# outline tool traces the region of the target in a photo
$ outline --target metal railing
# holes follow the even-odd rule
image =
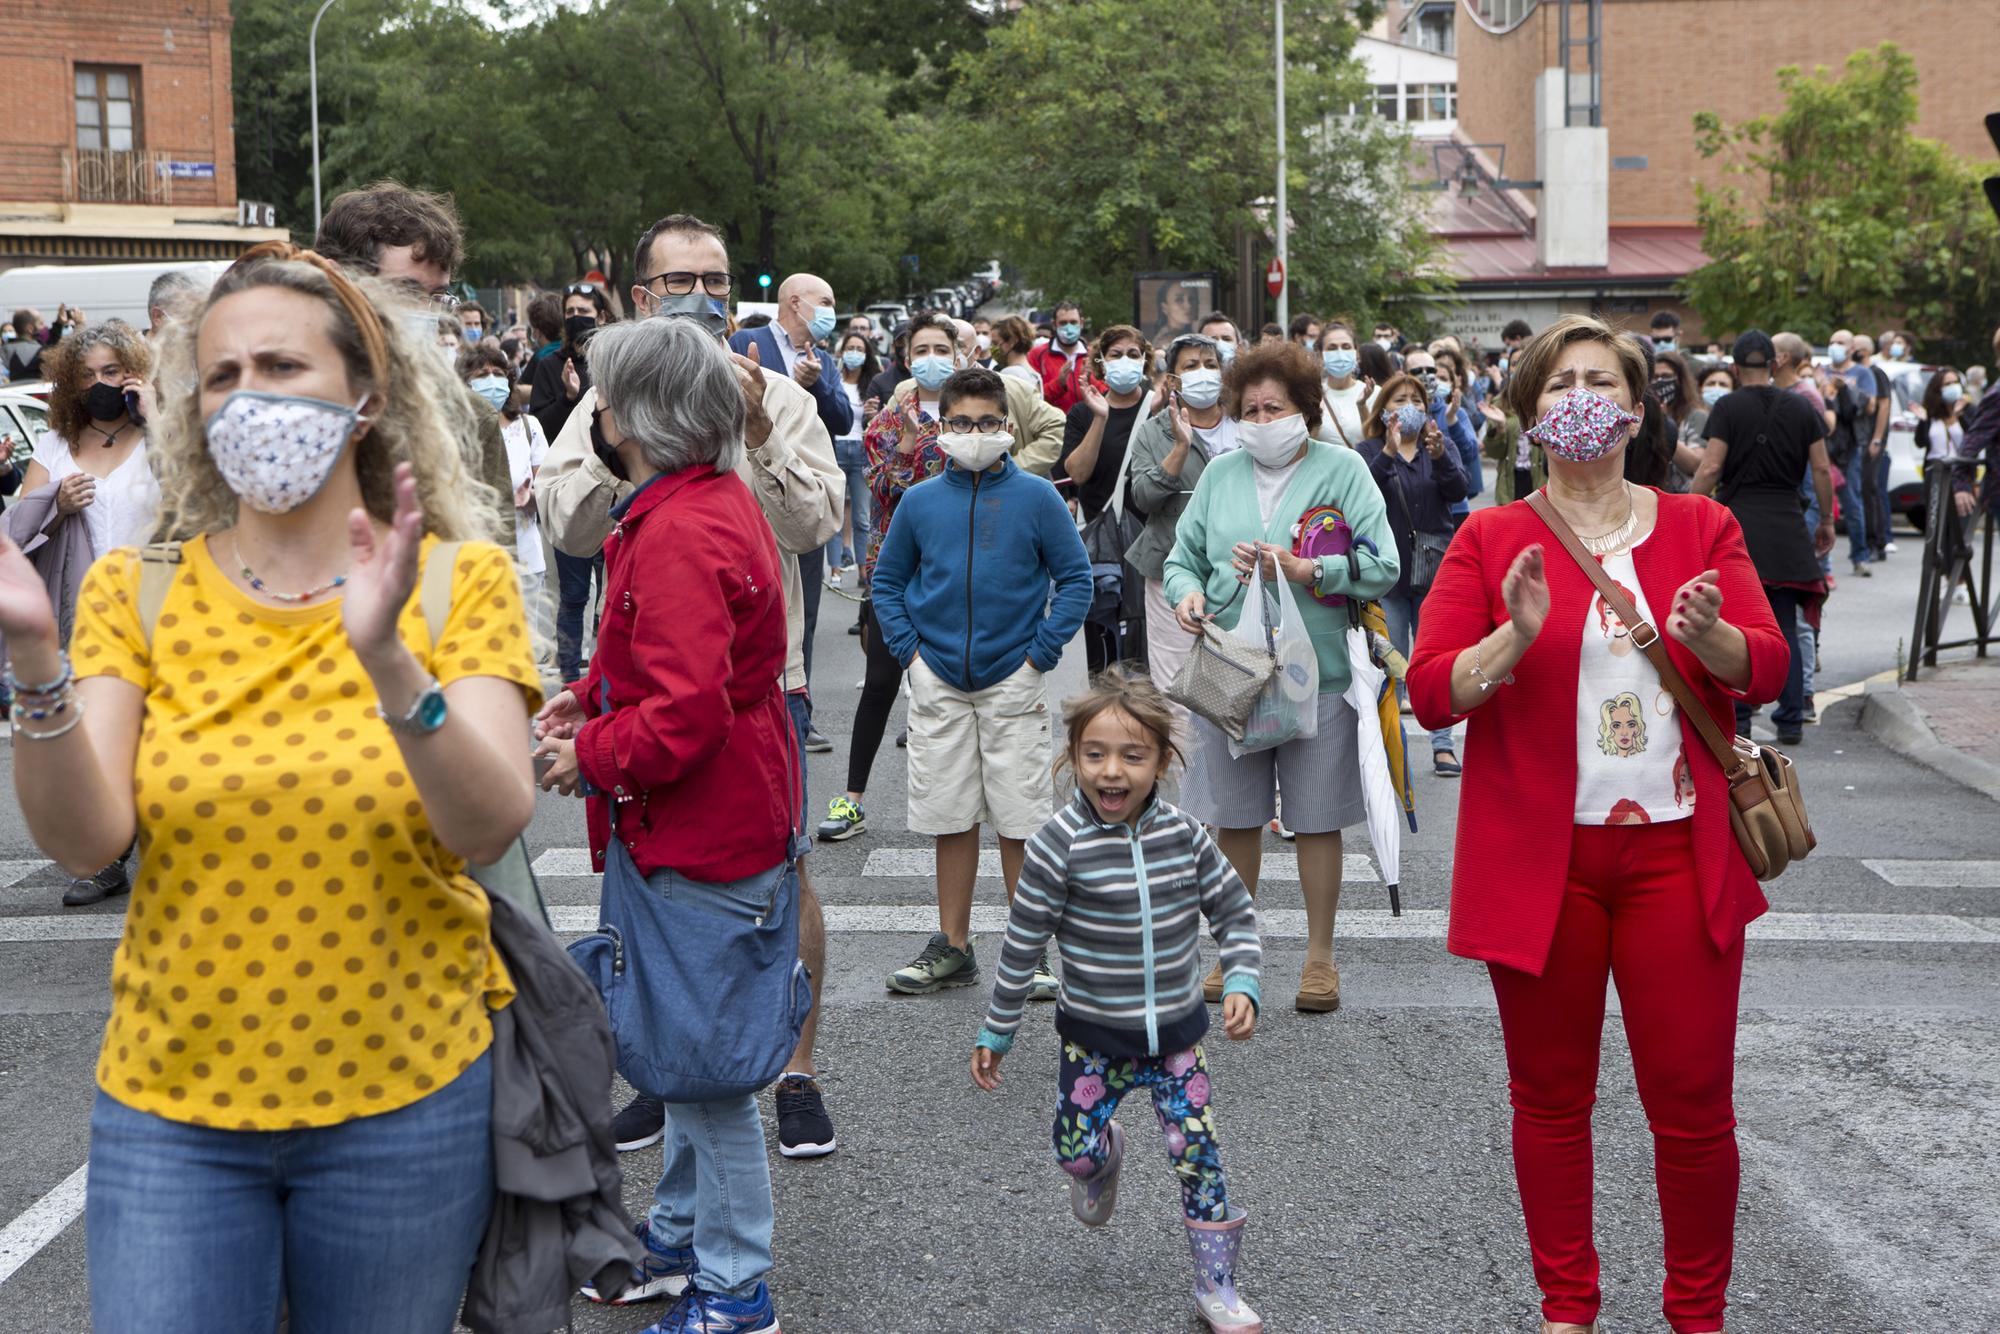
[[[64,201],[163,204],[172,203],[172,178],[165,172],[169,154],[163,150],[67,149],[63,151]]]
[[[1905,680],[1916,681],[1921,668],[1936,668],[1939,651],[1973,647],[1980,658],[1986,657],[1994,636],[1996,589],[1993,581],[1996,531],[2000,526],[1989,507],[1982,504],[1969,519],[1960,516],[1953,494],[1953,481],[1960,466],[1969,470],[1972,464],[1934,462],[1926,467],[1926,527],[1920,584]],[[1956,607],[1954,593],[1965,588],[1972,622],[1970,637],[1945,639],[1945,626]]]

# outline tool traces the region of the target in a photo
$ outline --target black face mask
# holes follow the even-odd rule
[[[1655,397],[1662,405],[1671,407],[1677,398],[1679,390],[1678,380],[1672,379],[1665,379],[1652,382],[1651,388]]]
[[[600,413],[593,410],[590,427],[590,437],[594,452],[607,469],[620,481],[630,481],[629,477],[615,447],[606,440],[601,430]]]
[[[595,316],[573,315],[565,318],[564,324],[565,338],[570,347],[577,348],[598,325]]]
[[[124,389],[101,381],[92,385],[83,397],[83,405],[88,415],[95,421],[107,422],[115,419],[126,413]]]

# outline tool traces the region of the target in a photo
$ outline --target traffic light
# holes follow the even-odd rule
[[[767,272],[760,272],[757,278],[758,286],[767,291],[772,285],[773,279],[771,274]]]

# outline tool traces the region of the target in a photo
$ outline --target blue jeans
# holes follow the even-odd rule
[[[278,1132],[228,1130],[191,1125],[136,1111],[99,1091],[92,1112],[86,1218],[93,1329],[100,1334],[270,1334],[278,1325],[281,1297],[289,1299],[292,1329],[300,1334],[450,1334],[494,1198],[491,1141],[492,1074],[490,1054],[416,1104],[327,1127]]]
[[[1871,523],[1870,537],[1877,552],[1884,552],[1892,534],[1893,518],[1890,511],[1888,497],[1890,482],[1891,459],[1886,444],[1881,454],[1867,463],[1868,477],[1872,482],[1875,505],[1873,516],[1880,523]]]
[[[858,438],[834,441],[836,461],[845,479],[852,537],[851,546],[838,531],[826,544],[824,550],[828,564],[834,568],[859,564],[865,553],[872,514],[872,498],[866,483],[866,454],[862,439]]]
[[[1857,443],[1850,451],[1845,466],[1835,477],[1840,485],[1839,502],[1847,525],[1851,563],[1865,564],[1871,557],[1870,531],[1865,500],[1865,486],[1863,474],[1866,452],[1865,444]]]
[[[1764,591],[1781,633],[1785,636],[1791,651],[1786,680],[1772,713],[1773,726],[1780,731],[1797,729],[1803,724],[1804,672],[1812,654],[1811,631],[1801,614],[1802,596],[1795,590],[1764,586]],[[1738,699],[1735,703],[1737,733],[1743,736],[1750,735],[1751,705]]]
[[[590,558],[572,556],[558,549],[554,551],[558,578],[558,606],[556,625],[558,671],[564,683],[579,680],[584,673],[581,650],[583,621],[591,600],[591,583],[594,572],[601,590],[603,582],[603,562],[601,554]]]
[[[1800,487],[1801,498],[1806,506],[1803,519],[1809,542],[1815,540],[1821,518],[1816,488],[1809,472]],[[1817,558],[1823,573],[1831,573],[1831,554]]]
[[[756,1096],[747,1096],[701,1103],[668,1103],[663,1170],[650,1216],[650,1234],[658,1246],[695,1249],[703,1290],[748,1300],[772,1268],[772,1238],[775,1222],[767,1150]],[[787,861],[761,875],[725,884],[696,883],[669,871],[657,871],[648,880],[659,888],[666,879],[678,901],[749,919],[767,910],[776,880],[793,869]]]
[[[1421,594],[1410,593],[1401,595],[1386,595],[1381,599],[1391,643],[1407,657],[1420,625]],[[1430,732],[1431,747],[1434,754],[1454,750],[1452,729],[1446,728]]]

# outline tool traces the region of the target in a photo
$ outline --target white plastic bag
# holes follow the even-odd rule
[[[1303,623],[1289,580],[1274,579],[1276,607],[1264,590],[1259,560],[1246,590],[1246,603],[1232,634],[1237,638],[1275,656],[1279,668],[1261,692],[1245,728],[1244,740],[1228,742],[1232,758],[1276,747],[1288,741],[1316,736],[1319,677],[1316,654],[1310,634]]]

